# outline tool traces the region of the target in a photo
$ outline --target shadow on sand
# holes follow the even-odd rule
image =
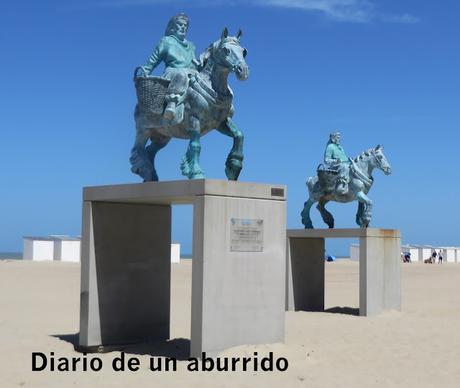
[[[359,308],[344,307],[336,306],[324,310],[324,312],[338,314],[343,314],[350,315],[359,316]]]
[[[75,334],[55,334],[50,336],[72,344],[74,348],[77,352],[84,352],[88,353],[92,352],[97,353],[103,353],[115,351],[122,351],[128,354],[144,355],[148,355],[156,357],[168,357],[177,359],[179,361],[184,360],[188,360],[190,356],[190,339],[182,338],[178,338],[154,342],[147,341],[147,342],[132,344],[106,346],[90,348],[84,348],[78,345],[79,332]]]

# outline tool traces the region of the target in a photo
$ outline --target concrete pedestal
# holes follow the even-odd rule
[[[361,316],[368,316],[375,315],[383,311],[392,309],[401,310],[400,252],[401,248],[401,238],[399,230],[392,230],[368,228],[369,229],[310,229],[288,230],[287,235],[287,265],[286,298],[286,310],[324,311],[324,274],[325,238],[359,238],[359,312]]]
[[[213,355],[226,348],[238,345],[279,342],[284,340],[286,217],[286,190],[284,186],[210,180],[195,180],[94,187],[85,188],[83,192],[83,215],[80,332],[79,343],[82,348],[89,348],[150,340],[165,340],[169,338],[170,311],[170,283],[171,205],[188,203],[194,205],[191,334],[191,356],[201,356],[201,351]]]

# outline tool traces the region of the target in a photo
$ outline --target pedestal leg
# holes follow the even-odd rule
[[[325,242],[324,238],[288,238],[287,261],[287,286],[286,291],[287,297],[286,306],[286,310],[317,311],[324,311],[325,265]]]
[[[395,309],[400,310],[401,306],[400,262],[400,238],[394,237],[371,237],[368,236],[360,238],[360,266],[359,270],[360,286],[360,316],[370,316],[375,315],[387,309]]]
[[[280,342],[284,340],[285,268],[285,246],[286,242],[285,201],[277,201],[207,196],[196,198],[194,206],[194,234],[193,243],[191,349],[191,356],[201,356],[201,351],[213,355],[226,348],[243,344],[254,344]],[[234,236],[240,232],[240,241]]]
[[[384,259],[384,243],[383,239],[376,237],[360,237],[359,280],[359,312],[361,316],[368,316],[375,315],[383,311],[383,281]]]
[[[401,250],[401,242],[400,238],[385,238],[384,241],[385,254],[384,269],[384,308],[387,310],[391,309],[394,310],[401,310],[401,262],[400,258]]]
[[[123,344],[155,339],[169,339],[170,301],[170,276],[171,206],[125,204],[102,202],[83,202],[83,225],[81,259],[81,283],[80,346],[89,348],[94,346]]]

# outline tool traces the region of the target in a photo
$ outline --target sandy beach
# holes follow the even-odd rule
[[[60,357],[83,357],[74,350],[79,330],[79,300],[80,264],[53,262],[27,262],[16,260],[0,260],[0,387],[92,387],[96,386],[119,387],[272,387],[458,387],[460,380],[460,264],[431,265],[414,263],[402,265],[402,312],[387,312],[376,317],[368,318],[357,316],[358,300],[358,264],[347,260],[326,264],[326,311],[321,313],[291,312],[286,314],[286,343],[241,346],[226,350],[220,357],[254,357],[254,351],[260,359],[273,351],[274,358],[285,357],[289,368],[283,372],[266,372],[259,370],[219,372],[187,371],[190,327],[191,261],[186,259],[172,268],[171,341],[124,347],[125,356],[139,358],[139,370],[118,372],[112,369],[113,358],[121,356],[119,351],[102,354],[87,355],[87,360],[97,356],[103,364],[101,371],[50,371],[32,372],[32,352],[40,352],[49,356],[53,352],[56,360]],[[177,371],[150,371],[149,364],[152,356],[157,363],[164,356],[177,357]]]

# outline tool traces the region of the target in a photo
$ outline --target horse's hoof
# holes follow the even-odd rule
[[[200,167],[196,166],[195,168],[191,168],[189,172],[188,177],[190,179],[205,179],[205,176],[203,172]]]
[[[370,224],[370,220],[362,220],[360,226],[362,228],[368,228],[369,224]]]
[[[205,179],[205,175],[202,173],[198,173],[196,174],[191,174],[189,177],[189,179]]]
[[[143,177],[143,182],[156,181],[158,180],[158,176],[156,174],[149,171],[144,168],[136,167],[132,167],[131,170],[134,174],[139,175],[142,179]],[[155,178],[156,176],[156,180]]]
[[[313,229],[312,221],[308,219],[307,219],[302,216],[301,221],[304,226],[305,229]],[[301,214],[302,215],[303,211]]]
[[[225,171],[226,175],[228,179],[228,180],[232,180],[234,181],[238,180],[239,175],[241,171],[241,168],[237,170],[232,169],[228,168],[226,168]]]

